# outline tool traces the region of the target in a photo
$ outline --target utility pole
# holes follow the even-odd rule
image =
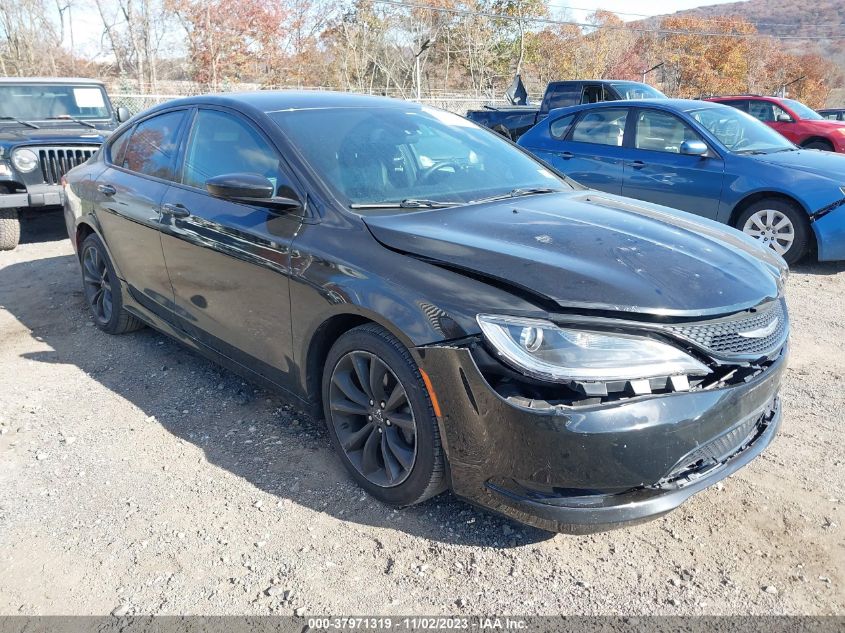
[[[415,74],[416,94],[416,98],[418,102],[421,100],[421,77],[420,56],[434,44],[434,38],[427,38],[422,44],[419,50],[415,55]]]

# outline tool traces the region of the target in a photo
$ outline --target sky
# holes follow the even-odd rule
[[[671,13],[700,6],[722,4],[737,0],[547,0],[554,16],[577,22],[585,22],[588,15],[599,9],[608,10],[618,14],[620,18],[627,21],[640,19],[644,17]],[[74,38],[74,47],[78,53],[91,57],[96,57],[101,48],[102,24],[98,14],[93,8],[93,3],[79,3],[73,14]],[[424,4],[426,0],[413,0]]]

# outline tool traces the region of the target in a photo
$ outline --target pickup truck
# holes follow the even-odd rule
[[[62,178],[67,171],[90,158],[115,128],[130,116],[126,108],[113,108],[102,82],[89,79],[57,78],[13,78],[0,78],[0,250],[13,250],[19,243],[21,212],[25,209],[46,209],[60,207],[63,203]]]
[[[553,82],[548,84],[540,106],[522,105],[503,107],[487,106],[480,110],[471,110],[467,112],[467,118],[491,129],[514,141],[526,131],[548,116],[550,111],[559,108],[604,101],[655,98],[653,99],[666,99],[665,95],[649,85],[631,81],[601,80],[574,80]]]

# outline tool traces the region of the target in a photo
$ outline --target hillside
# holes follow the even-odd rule
[[[818,52],[833,61],[839,69],[845,70],[845,0],[817,0],[811,3],[797,3],[792,0],[747,0],[725,4],[706,6],[679,12],[671,15],[683,17],[712,18],[722,16],[737,16],[756,24],[759,32],[767,35],[785,37],[831,37],[830,39],[814,40],[784,40],[784,47],[791,52]],[[833,92],[830,98],[832,104],[840,105],[845,102],[845,94],[841,88]]]

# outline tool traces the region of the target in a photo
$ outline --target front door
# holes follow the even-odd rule
[[[585,186],[610,193],[620,194],[622,189],[625,150],[623,144],[628,108],[598,108],[587,110],[565,135],[553,157],[547,160],[568,176]]]
[[[205,190],[205,182],[212,177],[234,173],[252,173],[265,176],[275,184],[278,196],[299,197],[277,149],[252,123],[235,113],[218,109],[199,109],[195,116],[185,150],[180,183],[170,188],[162,202],[165,215],[162,244],[182,326],[193,338],[284,387],[293,377],[289,287],[290,245],[302,221],[298,215],[272,211],[266,208],[213,197]]]
[[[104,239],[119,273],[124,277],[130,292],[137,301],[161,317],[168,318],[173,306],[173,294],[163,256],[160,235],[161,203],[174,177],[176,158],[180,135],[187,118],[187,110],[174,110],[145,120],[126,132],[111,145],[107,161],[108,167],[97,179],[95,196],[96,214]]]
[[[686,141],[704,141],[691,127],[671,113],[656,110],[642,109],[637,111],[634,126],[633,148],[625,165],[625,173],[622,195],[683,210],[714,219],[718,213],[724,175],[724,160],[711,150],[706,156],[685,155],[681,153],[681,145]]]

